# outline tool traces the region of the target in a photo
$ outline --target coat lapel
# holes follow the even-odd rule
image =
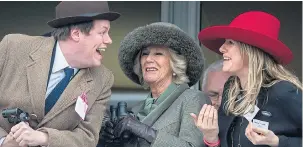
[[[219,138],[222,138],[221,142],[221,146],[226,147],[224,146],[228,146],[227,141],[228,140],[227,138],[229,130],[230,127],[235,118],[235,116],[230,114],[231,115],[227,116],[225,110],[225,106],[227,102],[228,98],[228,94],[229,88],[234,77],[230,77],[225,84],[224,87],[222,95],[222,99],[221,104],[218,111],[218,116],[219,134]]]
[[[38,122],[42,120],[44,116],[45,95],[46,91],[46,87],[49,69],[52,50],[55,44],[55,42],[54,38],[49,38],[44,42],[40,42],[40,44],[32,47],[37,49],[31,52],[29,56],[30,56],[31,60],[29,64],[27,66],[27,76],[29,92],[31,97],[31,101],[33,109],[33,111],[37,117]],[[38,48],[36,47],[39,46]]]
[[[92,82],[89,82],[93,79],[89,69],[81,69],[76,75],[70,82],[58,100],[51,110],[49,111],[42,121],[42,122],[39,123],[37,127],[39,127],[41,126],[59,114],[63,111],[68,107],[72,105],[76,102],[78,96],[79,96],[83,93],[81,92],[88,93],[90,90]]]
[[[164,111],[168,109],[171,105],[185,90],[189,88],[187,84],[182,84],[176,88],[160,105],[145,117],[142,121],[144,123],[150,126],[152,126],[157,119],[164,113]]]
[[[227,146],[227,140],[226,140],[228,135],[229,129],[231,125],[235,118],[235,116],[231,115],[232,116],[227,116],[222,108],[220,111],[219,109],[218,116],[218,124],[220,131],[219,129],[220,134],[219,132],[219,138],[222,138],[221,142],[222,146]]]
[[[92,81],[92,76],[89,69],[84,69],[80,70],[74,78],[70,82],[65,91],[64,91],[59,99],[52,109],[44,116],[45,99],[46,89],[48,77],[50,66],[50,61],[52,52],[55,45],[55,39],[51,37],[50,38],[44,39],[40,42],[32,43],[36,45],[32,47],[35,48],[29,55],[31,60],[26,69],[27,73],[28,84],[30,96],[34,114],[37,115],[37,121],[41,123],[37,126],[38,128],[54,117],[71,105],[75,102],[77,97],[83,92],[88,93],[90,89]]]

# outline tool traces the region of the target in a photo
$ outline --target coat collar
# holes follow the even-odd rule
[[[172,104],[185,90],[189,88],[190,87],[186,84],[181,84],[169,95],[168,96],[162,103],[158,105],[156,109],[155,109],[151,112],[143,119],[141,121],[145,124],[151,126],[154,124],[154,123]],[[139,104],[137,107],[135,107],[132,109],[134,113],[134,114],[138,115],[137,114],[142,108],[143,110],[144,105],[144,101],[140,103]]]

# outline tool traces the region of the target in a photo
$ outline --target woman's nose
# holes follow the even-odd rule
[[[153,61],[153,58],[151,54],[149,54],[146,59],[146,61]]]
[[[219,51],[223,54],[226,52],[225,45],[224,43],[219,49]]]

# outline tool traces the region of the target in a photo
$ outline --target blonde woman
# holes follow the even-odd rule
[[[204,141],[207,146],[217,146],[226,147],[235,146],[250,147],[255,145],[277,147],[295,147],[302,146],[302,85],[298,78],[282,66],[292,61],[292,53],[288,47],[278,40],[280,24],[279,20],[275,17],[267,13],[258,11],[249,11],[238,16],[227,26],[215,26],[204,29],[199,34],[199,39],[204,46],[218,53],[223,55],[224,62],[222,70],[234,74],[225,84],[221,106],[218,111],[209,105],[204,105],[201,110],[199,116],[194,116],[196,125],[204,133]]]

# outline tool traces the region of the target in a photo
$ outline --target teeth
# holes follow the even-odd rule
[[[154,68],[147,68],[146,71],[156,71],[158,69]]]
[[[103,48],[99,48],[96,50],[101,51],[105,51],[105,49]]]
[[[230,60],[232,58],[227,57],[223,57],[224,60]]]
[[[100,52],[98,53],[105,52],[105,49],[103,48],[98,48],[97,51]]]

